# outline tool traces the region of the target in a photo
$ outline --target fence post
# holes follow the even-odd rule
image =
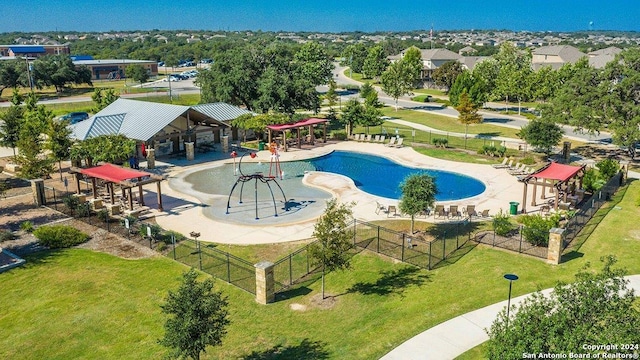
[[[446,231],[444,232],[443,245],[443,249],[442,260],[444,260],[446,256]]]
[[[292,254],[289,254],[289,279],[290,277],[289,285],[293,284],[292,283]]]
[[[496,233],[494,229],[493,232],[493,245],[491,246],[495,247],[495,245]]]
[[[198,248],[199,260],[199,268],[202,272],[202,254],[201,249],[200,242],[196,240],[197,248]]]
[[[357,220],[355,219],[353,220],[354,228],[354,234],[353,238],[354,248],[356,244],[357,230]]]
[[[405,238],[406,237],[404,233],[402,235],[402,246],[401,257],[401,261],[405,262],[404,261]]]
[[[524,226],[522,224],[520,227],[520,240],[519,249],[519,253],[522,253],[522,237],[523,237],[522,235],[523,231],[522,231]]]
[[[54,201],[54,206],[55,210],[59,210],[57,208],[57,203],[56,192],[55,188],[52,188],[53,195]]]
[[[274,263],[266,261],[255,264],[256,297],[256,301],[261,304],[266,304],[274,301],[275,297]]]
[[[228,283],[231,283],[230,265],[230,257],[229,253],[226,253],[227,261],[227,267],[228,279]]]
[[[175,261],[176,259],[176,250],[175,235],[173,234],[171,235],[173,247],[173,257]]]
[[[380,251],[380,226],[378,226],[377,231],[377,247],[376,252],[379,253]]]
[[[307,263],[306,274],[309,274],[310,270],[310,266],[309,255],[308,245],[306,248],[307,248],[305,252],[306,252]]]
[[[431,263],[432,247],[432,241],[430,241],[429,244],[429,253],[428,260],[429,258],[428,263],[428,270],[431,270]]]

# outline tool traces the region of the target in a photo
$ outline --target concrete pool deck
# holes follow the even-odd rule
[[[274,243],[308,239],[312,234],[316,219],[303,220],[295,215],[286,217],[287,224],[262,224],[257,219],[255,225],[236,224],[204,216],[203,209],[209,206],[226,206],[227,196],[194,194],[184,193],[190,189],[172,187],[169,182],[162,182],[164,212],[154,211],[157,223],[164,228],[180,232],[186,235],[193,231],[201,233],[200,240],[229,244],[245,245]],[[482,194],[461,200],[438,202],[446,207],[457,204],[461,209],[473,204],[478,212],[488,208],[491,214],[495,214],[501,209],[507,212],[510,200],[521,202],[523,186],[516,178],[503,169],[495,169],[489,165],[454,162],[432,158],[418,153],[410,147],[396,148],[388,147],[381,144],[346,141],[302,149],[294,149],[280,153],[280,162],[306,159],[325,155],[335,150],[357,151],[386,157],[406,166],[423,167],[439,170],[455,172],[473,177],[483,182],[487,188]],[[335,174],[319,172],[309,172],[302,180],[308,185],[328,191],[342,202],[354,202],[353,213],[357,219],[367,221],[400,218],[400,215],[391,216],[381,211],[376,215],[377,202],[385,206],[397,205],[398,201],[372,195],[357,189],[351,179]],[[231,158],[192,165],[177,165],[170,168],[167,174],[170,181],[183,177],[195,171],[231,162]],[[260,151],[256,159],[245,158],[242,162],[257,161],[268,162],[271,154],[267,151]],[[416,221],[443,222],[431,216],[426,219],[421,218]],[[154,193],[153,187],[149,187],[144,189],[148,193]],[[376,169],[371,169],[371,176],[376,176]],[[148,201],[147,205],[152,208],[155,204]],[[528,211],[534,211],[537,207],[528,207]],[[225,156],[218,153],[218,159]]]

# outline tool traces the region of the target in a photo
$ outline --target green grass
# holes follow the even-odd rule
[[[417,94],[422,94],[439,96],[448,97],[448,96],[444,91],[436,89],[415,89],[411,91]]]
[[[549,265],[543,261],[482,246],[476,247],[454,263],[430,272],[395,263],[366,252],[354,257],[352,270],[327,274],[326,291],[336,296],[332,309],[321,309],[311,299],[319,293],[321,283],[317,281],[287,293],[288,298],[267,306],[257,305],[251,295],[219,281],[217,285],[229,298],[232,324],[222,346],[208,351],[203,359],[226,358],[275,358],[277,354],[284,358],[325,357],[331,359],[376,359],[407,339],[443,321],[504,299],[506,287],[502,275],[508,272],[519,274],[520,279],[513,289],[513,297],[553,286],[557,280],[571,281],[575,273],[587,262],[596,264],[602,255],[615,254],[630,273],[640,273],[640,264],[635,256],[640,249],[640,241],[633,224],[627,219],[640,217],[640,208],[634,204],[640,193],[640,182],[633,182],[622,200],[602,209],[606,215],[587,241],[565,262],[557,266]],[[131,261],[84,250],[67,250],[28,257],[28,265],[0,275],[5,291],[0,292],[0,301],[3,305],[0,322],[4,335],[0,339],[0,358],[46,358],[53,359],[86,358],[116,359],[127,358],[160,358],[165,351],[155,343],[162,334],[163,317],[158,307],[168,290],[175,288],[183,266],[164,258]],[[289,307],[294,303],[307,306],[306,311],[294,311]],[[621,198],[622,192],[613,201]]]

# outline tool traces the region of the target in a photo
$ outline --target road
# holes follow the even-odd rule
[[[449,107],[443,108],[439,103],[425,103],[412,101],[409,96],[404,96],[398,99],[398,106],[401,108],[422,111],[454,118],[458,118],[458,112],[454,109]],[[519,129],[528,124],[528,120],[522,116],[506,115],[499,114],[489,111],[480,111],[485,123],[512,128]],[[567,138],[588,142],[611,143],[611,134],[605,133],[604,132],[597,135],[584,134],[575,130],[575,128],[567,125],[561,125]],[[363,84],[350,78],[344,74],[346,68],[336,63],[333,73],[335,82],[342,85],[361,85]],[[379,93],[379,100],[386,105],[395,106],[395,100],[376,87]],[[345,101],[351,98],[358,97],[357,93],[352,94],[341,95],[341,101]],[[505,104],[491,103],[486,104],[493,108],[504,108]],[[327,91],[327,86],[318,88],[319,91]]]

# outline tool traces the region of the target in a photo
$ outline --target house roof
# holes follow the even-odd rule
[[[612,46],[606,48],[589,52],[588,55],[591,57],[599,56],[604,55],[612,55],[614,56],[619,53],[623,50],[614,46]]]
[[[477,64],[489,58],[490,57],[484,56],[464,56],[460,61],[464,67],[470,70],[473,70],[476,65]]]
[[[458,54],[447,49],[441,48],[435,49],[420,49],[422,60],[460,60],[462,56]]]
[[[558,56],[564,63],[568,62],[573,63],[577,61],[586,55],[573,46],[567,45],[556,45],[552,46],[544,46],[533,50],[532,54],[537,55],[547,55]]]
[[[226,122],[233,120],[242,115],[247,114],[252,114],[252,112],[232,105],[225,103],[219,102],[217,103],[201,104],[192,106],[193,109],[198,111],[214,119],[219,121]]]

